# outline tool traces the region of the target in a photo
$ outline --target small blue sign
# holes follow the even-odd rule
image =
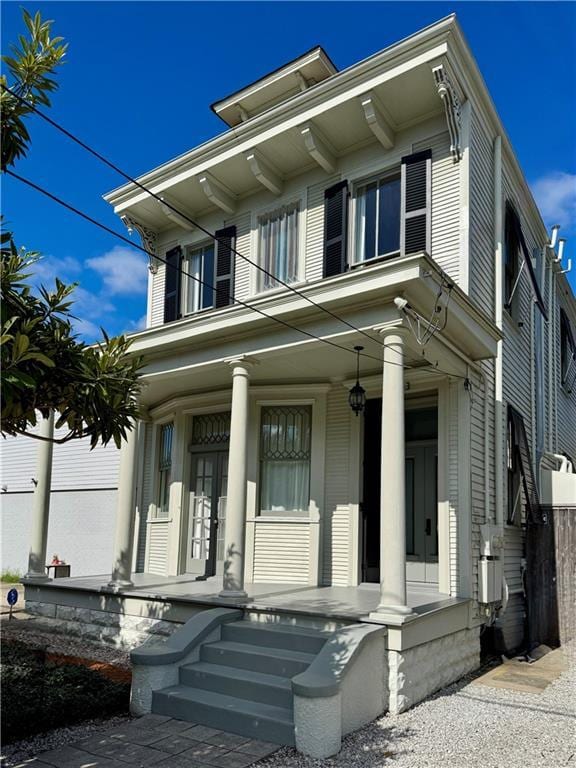
[[[18,593],[17,589],[13,588],[8,591],[7,596],[7,600],[8,604],[12,607],[13,606],[17,603],[18,599]]]

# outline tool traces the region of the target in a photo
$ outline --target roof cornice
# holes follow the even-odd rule
[[[370,76],[386,65],[395,65],[415,57],[434,46],[447,42],[451,32],[457,27],[456,18],[453,14],[441,20],[349,67],[262,113],[175,158],[140,176],[137,180],[140,184],[150,187],[155,191],[177,171],[181,173],[189,168],[222,154],[242,143],[255,140],[265,132],[280,126],[305,110],[323,104],[328,105],[329,100],[368,81],[365,90],[370,88]],[[123,205],[131,198],[142,194],[134,183],[127,183],[104,195],[105,200],[115,206]],[[304,113],[302,120],[307,119]]]

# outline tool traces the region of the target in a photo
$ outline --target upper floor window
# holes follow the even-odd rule
[[[516,293],[519,270],[520,242],[518,236],[519,226],[517,215],[510,205],[507,203],[505,219],[504,260],[503,270],[504,272],[504,306],[512,315],[518,303],[513,301]]]
[[[354,262],[362,262],[373,258],[396,254],[400,249],[400,197],[401,183],[399,174],[394,174],[372,181],[357,188],[355,196],[355,245]]]
[[[560,335],[561,357],[561,383],[570,393],[572,390],[572,386],[576,377],[576,342],[573,335],[571,326],[567,315],[563,309],[560,309]]]
[[[163,424],[160,430],[159,443],[158,476],[158,488],[156,508],[156,515],[159,517],[167,517],[169,512],[169,501],[171,478],[171,470],[172,448],[174,427],[173,423]]]
[[[182,260],[182,314],[188,314],[214,306],[215,264],[213,243],[197,247],[191,247],[186,250]]]
[[[298,201],[271,211],[258,217],[258,244],[259,264],[266,272],[259,271],[259,290],[266,290],[280,286],[278,280],[288,283],[293,283],[299,279],[299,217],[300,205]]]

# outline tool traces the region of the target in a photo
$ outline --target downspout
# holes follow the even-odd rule
[[[502,203],[502,155],[501,136],[496,136],[494,143],[494,243],[495,257],[494,282],[495,324],[502,335],[503,329],[503,226]],[[497,344],[497,351],[495,361],[495,500],[496,524],[503,529],[504,521],[503,499],[504,485],[503,469],[504,465],[503,424],[503,339],[498,339]]]

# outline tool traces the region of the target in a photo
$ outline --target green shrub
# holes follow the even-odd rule
[[[5,643],[2,648],[1,682],[2,690],[2,712],[1,721],[3,742],[7,744],[53,728],[74,724],[90,718],[103,717],[128,712],[130,688],[128,684],[111,681],[99,673],[86,667],[67,664],[56,664],[47,660],[44,651],[31,649],[19,643]]]
[[[5,583],[12,583],[16,584],[20,582],[21,576],[20,572],[15,570],[4,570],[0,575],[0,582]]]

